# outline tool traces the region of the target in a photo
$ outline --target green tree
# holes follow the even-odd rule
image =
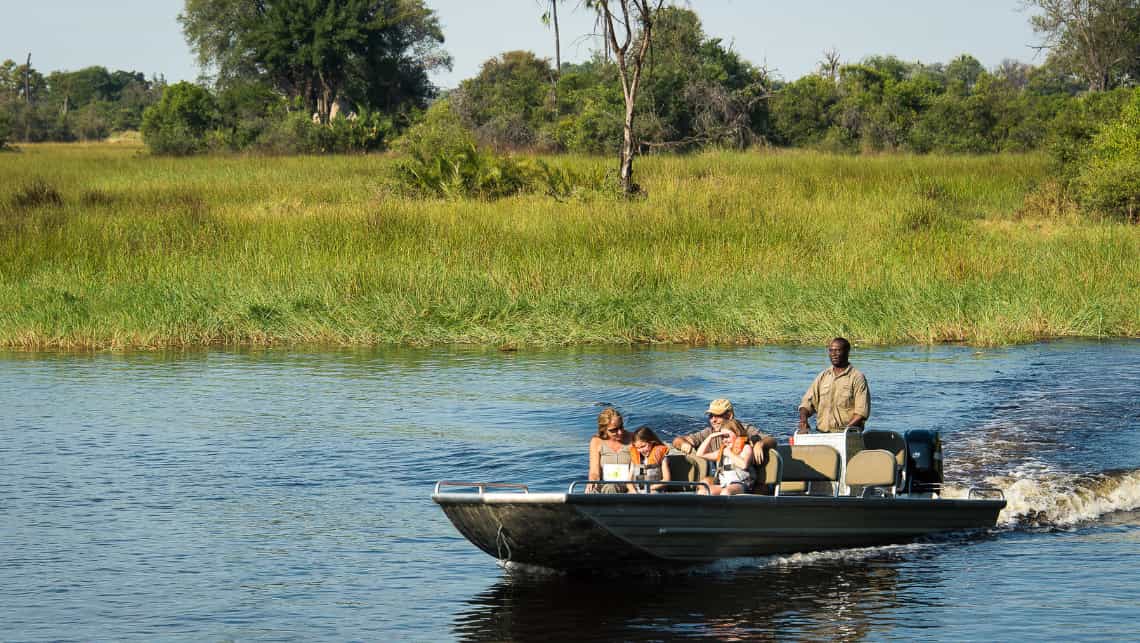
[[[538,58],[530,51],[514,51],[504,53],[483,63],[478,75],[461,83],[459,88],[450,97],[453,106],[466,126],[475,132],[481,142],[497,148],[517,148],[532,147],[537,144],[540,130],[553,119],[553,105],[547,99],[549,92],[549,80],[553,72],[548,60]]]
[[[559,118],[550,126],[548,135],[558,147],[572,152],[600,154],[615,154],[619,151],[622,138],[624,100],[617,78],[615,66],[598,58],[579,65],[567,65],[559,80]]]
[[[1035,13],[1030,19],[1033,29],[1044,37],[1039,48],[1049,51],[1049,60],[1061,68],[1082,77],[1090,91],[1102,91],[1119,85],[1128,78],[1128,73],[1137,69],[1137,55],[1140,51],[1140,0],[1024,0],[1024,6]]]
[[[949,83],[957,83],[960,87],[959,91],[968,92],[973,89],[979,79],[985,72],[983,65],[975,58],[968,54],[962,54],[946,65],[944,74]]]
[[[808,75],[784,86],[777,91],[772,100],[772,118],[777,142],[791,146],[807,146],[819,143],[832,125],[831,114],[832,107],[839,102],[838,87],[831,81],[816,75]]]
[[[166,87],[159,102],[146,110],[144,114],[141,133],[146,144],[155,154],[186,155],[206,150],[207,134],[217,126],[219,119],[215,100],[205,88],[186,82],[182,82]]]
[[[56,104],[62,113],[67,113],[69,110],[82,107],[96,101],[109,101],[114,93],[111,76],[105,67],[93,66],[73,72],[58,71],[50,73],[46,79],[52,95],[52,102]]]
[[[645,69],[643,103],[639,108],[653,126],[640,128],[639,138],[650,144],[674,148],[708,144],[741,147],[768,135],[768,110],[769,80],[764,72],[743,60],[736,52],[724,46],[720,39],[707,37],[698,16],[691,10],[675,6],[660,8],[654,28],[654,40]]]
[[[286,100],[266,83],[258,81],[234,80],[217,93],[219,142],[223,146],[232,150],[242,150],[253,146],[282,119],[287,107]]]
[[[450,66],[450,59],[440,48],[444,38],[435,13],[418,0],[186,0],[184,12],[179,16],[185,35],[204,69],[214,70],[221,86],[238,78],[264,79],[289,98],[298,100],[308,112],[317,114],[322,122],[327,122],[334,103],[345,98],[362,106],[389,112],[424,106],[434,91],[427,76],[431,69]]]
[[[1079,201],[1085,206],[1135,222],[1140,222],[1140,88],[1131,92],[1131,99],[1124,108],[1119,118],[1106,124],[1094,137],[1076,180]]]

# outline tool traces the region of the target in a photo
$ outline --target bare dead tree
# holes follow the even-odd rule
[[[824,58],[818,64],[820,75],[825,78],[834,82],[838,79],[838,71],[841,64],[840,56],[837,50],[833,48],[823,51]]]
[[[653,28],[657,14],[664,4],[664,0],[597,0],[597,7],[601,14],[603,24],[618,67],[625,105],[623,141],[621,148],[619,178],[622,190],[628,195],[639,191],[639,187],[632,180],[633,160],[638,148],[634,133],[635,103],[641,79],[643,64],[652,39]],[[639,31],[639,38],[634,39],[634,22]],[[620,41],[617,36],[619,27],[623,35]],[[635,43],[636,49],[630,50]],[[621,11],[615,14],[615,8]]]

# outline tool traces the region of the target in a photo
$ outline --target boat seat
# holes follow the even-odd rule
[[[845,482],[851,489],[851,495],[860,495],[868,488],[880,487],[887,489],[893,495],[898,472],[895,455],[885,449],[872,449],[859,452],[848,462],[845,477]]]
[[[863,433],[864,449],[873,450],[881,449],[890,452],[895,458],[897,471],[896,478],[897,488],[902,489],[905,475],[907,450],[905,438],[901,434],[894,431],[880,430],[865,430]]]
[[[812,493],[814,485],[810,483],[830,483],[831,495],[837,495],[841,468],[839,452],[830,446],[822,445],[780,445],[775,449],[782,461],[781,477],[776,489],[776,496],[788,493]]]
[[[695,482],[703,480],[707,476],[708,465],[707,461],[696,456],[676,453],[667,455],[664,464],[669,469],[670,479],[674,481],[686,481]],[[684,489],[680,487],[673,487],[668,491],[695,491],[695,489]]]
[[[771,495],[782,480],[783,458],[776,449],[769,450],[769,459],[760,475],[758,477],[758,482],[763,482],[763,487],[757,484],[757,490],[753,493],[759,493],[763,495]],[[755,453],[758,455],[761,449],[757,448]]]
[[[905,465],[906,447],[906,442],[902,435],[894,431],[876,430],[865,430],[863,433],[864,449],[869,450],[885,450],[891,453],[895,457],[897,465],[901,467]]]

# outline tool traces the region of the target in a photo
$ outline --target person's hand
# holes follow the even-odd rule
[[[806,420],[801,420],[798,424],[797,428],[796,433],[809,433],[810,428]]]

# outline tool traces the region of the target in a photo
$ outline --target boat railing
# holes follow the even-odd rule
[[[486,494],[487,488],[494,489],[521,491],[523,493],[529,493],[529,489],[527,485],[519,483],[468,482],[462,481],[440,481],[435,484],[434,493],[439,495],[441,487],[477,488],[479,496]]]
[[[634,485],[638,493],[650,493],[650,487],[657,487],[662,486],[669,490],[693,490],[703,487],[707,495],[710,486],[704,481],[658,481],[636,480],[623,481],[605,480],[577,480],[570,483],[567,494],[581,493],[592,493],[591,489],[593,485],[610,485],[619,484]],[[585,489],[577,489],[581,485],[585,485]]]
[[[970,487],[968,491],[968,499],[980,498],[984,499],[988,497],[1003,500],[1005,500],[1003,490],[995,487]]]

